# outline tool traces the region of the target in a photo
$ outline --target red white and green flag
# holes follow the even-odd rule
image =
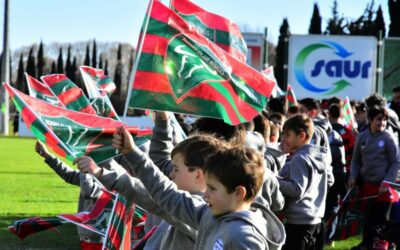
[[[261,72],[269,81],[273,81],[275,84],[275,86],[273,90],[272,91],[271,96],[274,97],[280,96],[284,95],[284,93],[280,88],[275,77],[274,72],[273,66],[269,66],[262,70]]]
[[[247,46],[238,26],[230,20],[219,15],[206,11],[191,1],[187,0],[171,0],[170,7],[177,13],[187,22],[194,27],[204,36],[226,51],[241,62],[246,62],[247,52]]]
[[[110,76],[105,75],[103,70],[87,66],[80,66],[80,70],[84,80],[85,84],[89,97],[89,98],[93,98],[97,97],[98,93],[102,94],[106,94],[110,97],[114,91],[115,91],[116,87],[115,83],[113,81]]]
[[[236,59],[202,35],[176,13],[158,1],[153,1],[148,16],[148,24],[144,28],[143,41],[140,45],[141,49],[138,53],[138,65],[136,70],[130,97],[127,101],[128,107],[135,108],[160,110],[191,114],[210,117],[221,118],[227,123],[234,125],[249,121],[259,113],[265,106],[275,84],[257,71]]]
[[[287,87],[286,97],[286,101],[288,105],[288,107],[297,106],[297,100],[294,93],[292,86],[289,83]]]
[[[353,113],[352,107],[351,107],[349,98],[346,96],[343,107],[343,119],[344,125],[350,127],[353,131],[356,130],[358,126]]]
[[[30,96],[34,97],[38,99],[43,100],[54,105],[61,106],[62,106],[57,97],[51,90],[48,86],[35,78],[26,73],[25,74],[25,75],[27,83]]]
[[[81,89],[77,86],[68,78],[63,74],[52,74],[50,75],[42,76],[41,79],[44,83],[48,85],[51,90],[57,97],[62,105],[67,108],[67,109],[86,113],[91,114],[96,114],[95,109],[91,106],[89,101]]]
[[[12,98],[25,123],[35,136],[39,140],[44,143],[58,155],[71,161],[75,158],[82,155],[90,156],[97,163],[117,155],[118,154],[112,146],[112,136],[118,127],[124,126],[122,122],[89,114],[69,110],[61,107],[55,106],[46,102],[29,96],[13,88],[8,84],[4,83],[5,87]],[[146,141],[152,134],[151,129],[140,129],[137,127],[128,127],[128,129],[135,138],[135,143],[139,145]]]
[[[94,68],[87,66],[81,66],[80,71],[84,80],[90,103],[96,111],[97,114],[103,117],[108,117],[116,120],[120,120],[109,98],[109,97],[116,88],[114,83],[109,76],[104,75],[103,70]]]

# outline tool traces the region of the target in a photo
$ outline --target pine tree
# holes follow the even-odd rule
[[[103,69],[103,56],[104,55],[100,54],[99,59],[99,63],[98,67],[99,69]]]
[[[320,34],[322,33],[321,28],[321,17],[319,11],[319,9],[317,3],[314,3],[313,13],[312,16],[309,29],[309,34]]]
[[[120,60],[118,60],[115,68],[114,79],[113,79],[116,86],[116,89],[111,97],[111,101],[116,111],[119,115],[122,115],[124,110],[124,105],[122,100],[121,99],[122,76],[122,72],[123,68],[122,64]]]
[[[67,77],[71,79],[71,81],[73,77],[74,79],[74,76],[71,76],[75,74],[75,73],[72,68],[71,57],[71,45],[69,45],[67,51],[67,56],[65,70]]]
[[[328,25],[324,33],[326,34],[335,35],[342,35],[346,34],[345,29],[346,27],[345,20],[343,17],[339,17],[338,10],[338,5],[336,0],[334,0],[333,6],[332,9],[332,16],[328,21]]]
[[[57,72],[56,62],[53,60],[51,66],[51,72],[49,73],[53,74],[56,74]]]
[[[44,69],[45,65],[44,54],[43,42],[41,40],[39,47],[37,55],[37,73],[38,77],[40,77],[44,75]]]
[[[290,33],[289,24],[287,19],[285,18],[283,21],[282,25],[280,27],[280,35],[278,39],[278,44],[276,50],[276,55],[274,71],[277,82],[280,87],[280,88],[285,89],[285,88],[287,84],[285,81],[285,71],[284,66],[287,62],[288,44],[288,40]]]
[[[108,61],[106,58],[104,68],[104,73],[105,75],[109,75],[108,68]]]
[[[90,57],[89,52],[90,54],[89,44],[87,44],[85,57],[84,64],[86,66],[90,66]]]
[[[24,73],[25,72],[23,58],[23,53],[21,53],[20,56],[18,68],[17,74],[16,85],[18,90],[22,91],[24,90],[26,85]]]
[[[389,0],[388,3],[390,19],[389,32],[388,36],[391,37],[399,37],[400,35],[400,1],[398,0]]]
[[[386,32],[385,23],[381,6],[379,5],[378,9],[376,13],[376,17],[374,21],[374,25],[378,34],[377,34],[379,37],[379,31],[383,32],[382,33],[382,38],[386,36]]]
[[[35,58],[33,55],[34,48],[33,45],[30,49],[28,56],[27,63],[26,72],[30,75],[34,77],[37,77],[36,71],[36,67]]]
[[[92,56],[92,64],[91,66],[95,68],[97,67],[97,47],[96,42],[97,41],[93,40]]]
[[[57,61],[57,73],[62,74],[64,73],[63,57],[62,47],[60,47],[59,52],[58,58]]]
[[[118,46],[117,55],[117,59],[119,62],[122,58],[122,45],[120,44]]]

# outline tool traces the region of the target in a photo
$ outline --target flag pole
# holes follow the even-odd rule
[[[149,0],[149,3],[148,8],[146,12],[146,16],[143,27],[142,34],[140,35],[140,39],[137,48],[137,52],[135,58],[135,63],[131,71],[128,86],[128,93],[126,99],[122,121],[126,122],[126,118],[130,99],[133,85],[133,82],[135,77],[139,62],[139,58],[140,58],[144,40],[148,25],[150,17],[150,15],[154,0]]]

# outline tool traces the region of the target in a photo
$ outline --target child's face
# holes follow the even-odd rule
[[[211,174],[206,174],[206,183],[207,187],[205,192],[204,197],[207,202],[212,214],[216,216],[235,211],[237,205],[236,204],[235,192],[228,193],[226,188],[216,177]]]
[[[300,134],[296,135],[294,131],[290,130],[287,130],[283,132],[281,138],[281,148],[284,153],[292,153],[297,150],[300,146],[304,145],[305,143],[304,135]]]
[[[169,177],[172,179],[179,189],[191,192],[197,192],[200,190],[194,190],[196,186],[195,184],[197,180],[196,179],[196,170],[194,171],[189,171],[188,165],[187,167],[184,162],[184,157],[181,153],[176,153],[172,159],[173,165],[173,170],[170,175]]]
[[[370,128],[372,133],[376,133],[384,131],[386,127],[387,123],[387,118],[383,115],[385,114],[380,114],[376,116],[375,116],[370,123]]]

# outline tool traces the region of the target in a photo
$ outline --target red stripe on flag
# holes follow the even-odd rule
[[[58,139],[57,141],[52,134],[48,132],[47,131],[44,135],[46,139],[46,144],[57,154],[64,158],[65,158],[67,154],[59,145]]]
[[[46,85],[33,77],[27,74],[26,76],[27,76],[26,78],[30,87],[36,91],[49,96],[53,96],[56,97],[54,95]]]
[[[232,23],[229,19],[226,18],[213,13],[211,13],[194,4],[193,2],[185,0],[171,0],[171,5],[178,11],[183,14],[188,14],[186,15],[192,14],[196,15],[202,22],[211,28],[213,28],[231,33],[237,36],[241,36],[240,31],[236,24]]]
[[[166,50],[167,50],[170,39],[160,36],[152,34],[146,34],[145,37],[145,42],[143,43],[142,52],[161,55],[166,55]]]
[[[22,112],[21,110],[21,114],[23,118],[23,119],[26,124],[26,125],[29,129],[31,125],[36,119],[36,116],[32,113],[33,112],[26,107],[23,107]]]
[[[171,92],[167,75],[165,74],[149,72],[141,71],[137,71],[135,77],[134,83],[133,85],[133,89],[145,90],[146,91],[165,93],[171,93]],[[149,84],[149,79],[150,79],[155,83],[153,84]]]
[[[52,74],[50,75],[42,76],[42,78],[41,78],[47,85],[51,87],[52,86],[56,84],[61,81],[68,80],[69,80],[65,75],[61,74]]]
[[[59,94],[58,97],[62,103],[66,106],[72,102],[76,100],[83,95],[82,90],[76,87],[68,89],[67,90]]]
[[[97,114],[93,107],[89,105],[85,107],[80,110],[80,112],[86,113],[90,114],[97,115]]]

